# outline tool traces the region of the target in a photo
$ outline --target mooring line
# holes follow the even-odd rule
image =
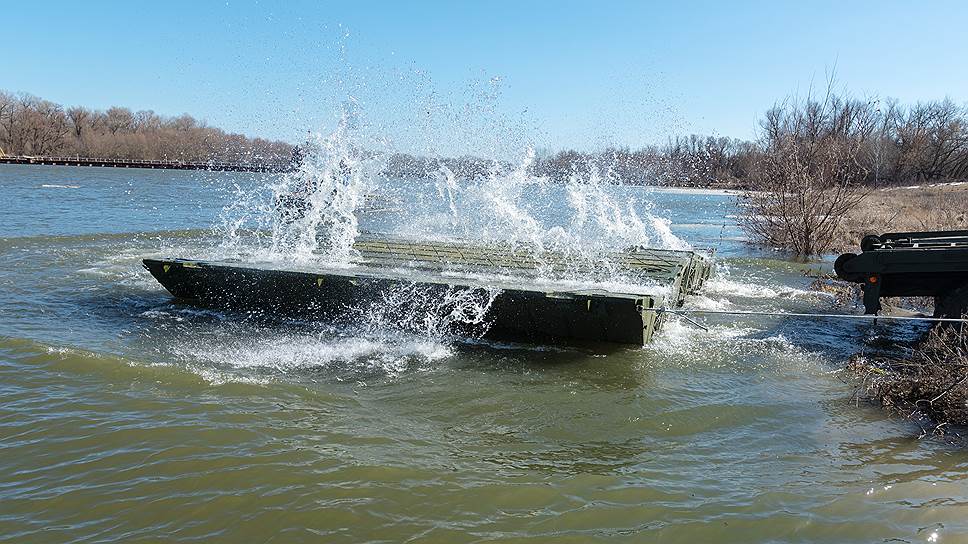
[[[704,331],[710,330],[703,324],[687,316],[677,312],[677,316],[688,322],[698,327]],[[657,310],[657,313],[675,313],[668,310],[661,308]]]
[[[669,313],[677,315],[695,324],[692,319],[687,317],[686,314],[736,315],[783,317],[828,318],[879,320],[916,321],[941,322],[968,323],[968,318],[943,318],[908,316],[893,316],[862,314],[831,314],[797,313],[755,311],[742,311],[687,309],[678,309],[659,308],[652,310],[658,313]]]

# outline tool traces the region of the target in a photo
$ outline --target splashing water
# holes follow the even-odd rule
[[[671,232],[670,221],[656,214],[649,199],[650,191],[640,187],[631,188],[613,182],[608,171],[592,168],[584,175],[573,172],[563,184],[534,174],[535,154],[529,147],[521,161],[512,167],[495,166],[485,176],[459,182],[451,169],[442,164],[432,178],[432,189],[416,194],[405,220],[400,221],[392,233],[403,237],[422,239],[457,239],[485,245],[508,245],[511,251],[524,250],[535,256],[539,280],[584,281],[589,271],[595,270],[595,282],[629,282],[626,272],[606,256],[633,247],[643,247],[685,250],[691,247]],[[566,270],[551,265],[555,262],[571,264]]]
[[[297,171],[276,178],[266,186],[252,191],[237,189],[234,202],[223,211],[223,247],[249,258],[283,262],[348,264],[353,256],[352,244],[365,225],[392,236],[428,240],[460,240],[473,244],[509,246],[512,251],[523,249],[536,256],[539,279],[583,280],[580,270],[599,270],[598,281],[629,279],[604,256],[633,246],[685,250],[690,246],[671,232],[670,221],[655,213],[648,189],[613,184],[608,172],[593,167],[584,175],[574,171],[563,184],[534,174],[535,152],[529,148],[515,166],[494,163],[487,175],[460,181],[454,171],[441,160],[425,179],[394,179],[384,175],[388,154],[364,152],[354,145],[351,127],[345,121],[329,137],[316,136],[306,147],[305,158]],[[375,222],[367,216],[366,195],[375,193],[379,196],[392,195],[404,203],[398,213]],[[556,274],[542,257],[553,254],[553,260],[576,263],[568,275]],[[295,211],[285,209],[292,200],[297,202]]]
[[[296,171],[271,177],[264,186],[246,189],[235,186],[234,201],[222,211],[222,249],[239,258],[273,262],[355,267],[354,241],[363,230],[374,230],[390,236],[422,240],[455,240],[525,252],[534,257],[536,275],[527,279],[547,288],[549,284],[607,289],[616,285],[657,289],[650,281],[635,277],[607,257],[612,253],[638,247],[686,250],[690,246],[670,232],[670,221],[657,214],[647,189],[616,184],[609,169],[593,165],[581,172],[575,170],[562,183],[536,173],[537,154],[529,146],[516,164],[493,161],[485,173],[463,180],[445,160],[429,160],[426,175],[401,180],[386,174],[392,152],[366,150],[354,113],[344,114],[336,130],[328,136],[314,135],[301,147],[303,158]],[[443,341],[454,331],[480,337],[487,329],[486,314],[498,293],[496,289],[449,289],[443,292],[414,284],[386,289],[378,300],[347,311],[370,335],[386,329]],[[402,204],[393,215],[373,218],[366,207],[367,196],[396,198]],[[519,272],[499,270],[493,280],[505,280]],[[479,284],[488,285],[487,278],[479,278]]]
[[[335,132],[325,137],[318,133],[312,134],[300,148],[302,156],[296,170],[273,178],[264,186],[247,189],[235,186],[234,201],[223,209],[221,220],[221,248],[262,261],[305,263],[309,262],[346,263],[352,255],[352,245],[359,233],[358,211],[378,172],[382,169],[381,155],[364,153],[351,137],[351,115],[344,114]]]
[[[394,286],[383,291],[379,299],[366,306],[359,317],[367,334],[380,334],[387,329],[416,334],[436,340],[445,340],[458,331],[464,336],[480,338],[488,331],[489,324],[485,317],[500,290],[494,289],[474,289],[449,286],[445,289],[417,284]]]
[[[585,175],[574,171],[563,184],[534,174],[536,158],[533,148],[527,148],[521,161],[510,167],[496,166],[483,177],[458,182],[453,172],[444,164],[433,174],[433,197],[444,201],[447,210],[440,210],[432,198],[418,201],[409,219],[398,232],[402,235],[431,238],[458,238],[485,243],[507,243],[532,247],[540,251],[552,251],[570,254],[594,255],[630,246],[654,247],[669,249],[688,249],[689,245],[671,233],[669,221],[654,214],[647,190],[639,187],[633,189],[614,182],[609,172],[593,167]]]
[[[354,152],[343,135],[347,128],[342,122],[337,132],[325,139],[317,135],[304,148],[304,157],[297,171],[283,179],[282,183],[273,188],[277,211],[273,223],[271,254],[288,257],[298,262],[317,258],[331,262],[346,262],[351,254],[353,242],[359,233],[359,225],[356,212],[361,204],[371,176],[366,174],[367,161]],[[291,217],[293,210],[277,210],[286,203],[285,198],[301,199],[305,208],[299,212],[297,217]]]
[[[585,174],[573,172],[563,184],[535,174],[535,152],[528,148],[522,160],[512,167],[497,165],[483,177],[458,182],[452,170],[443,164],[432,176],[432,190],[418,191],[406,217],[393,233],[404,237],[426,239],[459,239],[481,244],[509,244],[513,247],[528,248],[539,254],[552,251],[558,259],[596,261],[603,255],[630,247],[651,247],[669,249],[689,249],[689,245],[671,233],[669,221],[654,213],[649,191],[640,187],[632,188],[613,183],[609,173],[593,167]]]

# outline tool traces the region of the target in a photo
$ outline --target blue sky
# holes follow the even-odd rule
[[[29,92],[60,103],[105,108],[115,104],[172,115],[187,112],[228,130],[298,142],[307,130],[328,131],[334,126],[342,105],[353,103],[369,133],[404,151],[503,155],[530,143],[541,149],[593,149],[608,145],[636,147],[695,132],[752,139],[758,116],[779,99],[822,86],[835,69],[838,87],[860,97],[893,97],[905,102],[949,97],[960,103],[968,102],[968,4],[961,2],[529,2],[228,2],[5,2],[2,11],[0,90]]]

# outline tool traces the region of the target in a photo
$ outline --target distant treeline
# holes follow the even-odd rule
[[[894,101],[878,102],[827,95],[822,99],[780,103],[766,113],[760,123],[759,137],[754,141],[695,135],[675,138],[667,143],[636,150],[618,148],[592,153],[565,151],[537,157],[531,166],[531,173],[562,182],[574,175],[583,179],[596,172],[608,181],[632,184],[660,184],[680,186],[745,188],[758,186],[758,175],[780,145],[823,141],[827,149],[837,141],[838,164],[847,165],[852,182],[870,185],[968,179],[968,109],[947,99],[904,106]],[[9,155],[75,155],[113,158],[243,162],[282,162],[292,157],[295,149],[291,144],[229,133],[208,126],[186,114],[174,118],[115,106],[105,111],[63,106],[26,94],[14,95],[0,91],[0,147]],[[397,177],[425,177],[439,174],[443,165],[459,179],[469,179],[505,170],[515,165],[475,157],[431,158],[396,153],[388,158],[386,174]],[[798,112],[797,127],[785,126],[793,109]],[[798,149],[813,149],[809,146],[794,146]]]
[[[617,148],[591,153],[568,150],[535,158],[530,173],[563,182],[572,176],[584,180],[595,171],[605,180],[629,184],[654,184],[697,187],[755,188],[762,186],[764,169],[776,168],[777,150],[793,147],[800,153],[827,153],[828,164],[835,164],[836,168],[825,167],[824,173],[862,185],[885,185],[914,182],[968,179],[968,108],[957,105],[948,99],[905,106],[893,101],[882,103],[828,95],[822,98],[779,103],[766,113],[760,123],[759,137],[754,141],[720,137],[692,135],[673,139],[667,143],[636,150]],[[388,166],[389,173],[402,176],[427,176],[439,171],[443,164],[459,178],[472,178],[513,167],[509,164],[472,157],[431,159],[409,155],[393,155]],[[809,161],[822,162],[818,157],[809,157]]]
[[[614,179],[627,183],[659,183],[684,186],[757,187],[762,169],[775,158],[777,148],[796,142],[805,153],[823,147],[829,155],[836,148],[843,175],[862,185],[884,185],[915,182],[968,179],[968,107],[957,105],[950,100],[922,102],[907,106],[891,101],[885,103],[829,96],[822,99],[808,99],[798,103],[784,102],[770,109],[761,120],[759,138],[753,142],[728,138],[693,135],[674,139],[667,144],[639,150],[613,149],[591,154],[565,151],[536,162],[535,172],[561,179],[573,172],[583,173],[593,166],[610,173]]]
[[[132,111],[128,108],[114,107],[101,111],[78,106],[69,108],[28,94],[14,95],[0,90],[0,148],[9,155],[66,156],[159,160],[246,162],[280,162],[289,160],[293,148],[290,144],[224,132],[186,114],[175,117],[162,116],[150,111]]]

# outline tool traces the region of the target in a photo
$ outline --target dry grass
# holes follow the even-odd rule
[[[881,234],[887,232],[897,232],[939,230],[968,230],[968,185],[941,184],[914,188],[894,188],[874,190],[842,218],[840,228],[832,252],[859,252],[859,241],[867,234]]]

